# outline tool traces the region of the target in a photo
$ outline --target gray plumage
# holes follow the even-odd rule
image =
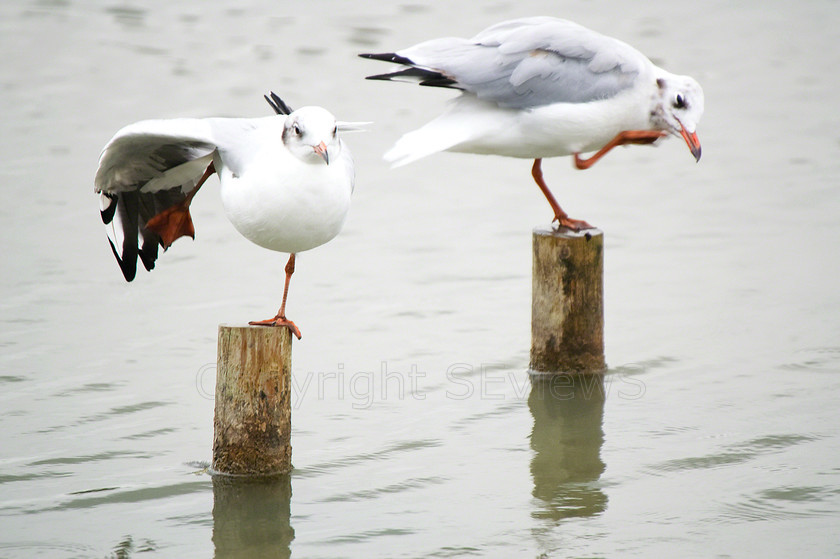
[[[485,29],[470,39],[452,38],[433,39],[392,53],[359,55],[368,58],[402,65],[400,70],[368,77],[380,80],[417,80],[421,85],[451,88],[462,91],[445,112],[422,127],[402,136],[383,157],[397,167],[431,154],[446,151],[538,159],[578,154],[602,149],[612,141],[626,142],[628,137],[618,137],[623,131],[654,131],[644,143],[655,142],[657,130],[683,137],[697,160],[701,152],[695,129],[703,110],[703,91],[692,77],[672,74],[658,67],[632,46],[566,20],[549,17],[531,17],[502,22]]]
[[[463,90],[505,108],[524,109],[556,103],[582,103],[609,98],[632,86],[644,66],[635,50],[617,40],[594,32],[572,22],[548,17],[533,17],[499,23],[481,32],[471,39],[451,38],[434,39],[394,53],[398,62],[420,70],[418,74],[412,75],[400,72],[370,76],[374,79],[387,79],[391,76],[417,78],[429,85],[439,85]],[[389,55],[361,55],[365,57],[386,60]],[[623,48],[608,48],[619,44]]]

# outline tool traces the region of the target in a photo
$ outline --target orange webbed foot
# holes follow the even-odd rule
[[[566,228],[576,232],[583,230],[596,228],[583,220],[574,219],[567,217],[555,217],[555,220],[558,224],[558,228]]]
[[[195,232],[188,205],[177,204],[165,210],[164,210],[150,219],[146,224],[146,228],[156,233],[160,236],[162,245],[164,249],[168,249],[174,241],[183,236],[187,236],[194,239],[195,237]]]
[[[250,321],[248,325],[274,327],[286,327],[300,340],[302,336],[300,331],[293,321],[288,320],[286,317],[278,315],[270,319],[258,321]]]

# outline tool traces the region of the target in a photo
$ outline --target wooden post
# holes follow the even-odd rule
[[[219,329],[214,428],[213,461],[212,468],[216,473],[246,475],[270,475],[291,471],[291,332],[288,328],[253,326],[230,326],[220,325]]]
[[[560,373],[602,373],[605,369],[603,334],[603,233],[597,228],[578,232],[541,227],[533,231],[532,340],[529,371],[532,376]]]

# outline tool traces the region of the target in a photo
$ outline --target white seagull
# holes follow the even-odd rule
[[[384,157],[396,167],[440,151],[488,154],[533,159],[532,176],[548,200],[560,226],[578,230],[592,227],[584,221],[572,219],[563,211],[544,182],[541,169],[541,158],[573,155],[576,168],[587,169],[615,146],[626,144],[649,144],[670,133],[683,138],[697,161],[702,150],[695,130],[704,108],[703,90],[692,77],[675,75],[661,69],[633,47],[569,21],[550,17],[532,17],[501,22],[488,28],[471,39],[455,38],[433,39],[394,53],[363,54],[359,56],[400,64],[408,68],[367,78],[381,80],[417,80],[422,85],[463,90],[448,111],[419,129],[404,135]],[[585,160],[580,153],[598,150]]]
[[[100,211],[113,252],[127,281],[134,280],[138,257],[148,271],[153,269],[160,245],[166,250],[178,237],[195,235],[189,209],[193,196],[214,172],[220,176],[222,202],[228,219],[242,235],[259,246],[276,251],[289,253],[282,302],[276,317],[249,324],[288,327],[300,339],[299,328],[285,316],[285,306],[296,253],[320,246],[339,234],[349,209],[354,183],[354,165],[350,151],[336,133],[342,130],[356,130],[361,123],[337,122],[334,116],[321,107],[309,106],[293,111],[273,92],[266,99],[278,115],[261,118],[184,118],[136,122],[119,130],[102,151],[95,179],[95,190],[100,196]]]

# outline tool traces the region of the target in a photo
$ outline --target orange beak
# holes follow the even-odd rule
[[[701,146],[696,132],[692,133],[688,133],[681,123],[681,134],[683,138],[687,144],[690,150],[696,161],[699,161],[701,154]]]
[[[323,141],[320,144],[314,147],[315,153],[322,157],[327,164],[329,164],[329,156],[328,152],[327,147]]]

